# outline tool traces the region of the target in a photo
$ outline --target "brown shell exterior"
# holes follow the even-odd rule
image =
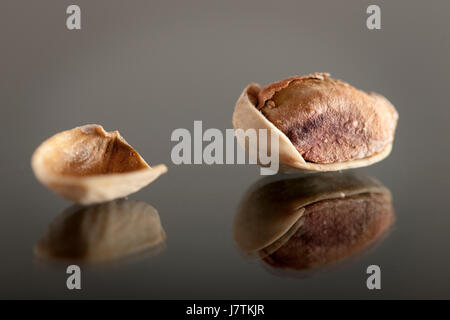
[[[305,161],[321,164],[328,164],[366,158],[380,152],[393,142],[395,129],[398,115],[392,104],[383,96],[373,93],[366,93],[351,86],[343,81],[332,79],[325,73],[316,73],[310,75],[293,77],[270,84],[260,90],[258,94],[257,109],[261,111],[266,118],[288,137]]]

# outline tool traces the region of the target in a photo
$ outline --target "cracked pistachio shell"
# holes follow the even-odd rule
[[[32,157],[31,165],[35,175],[39,181],[50,189],[64,198],[82,204],[89,204],[107,201],[126,196],[139,190],[153,181],[168,170],[164,164],[150,167],[140,155],[123,139],[117,131],[107,132],[99,125],[85,125],[76,128],[58,133],[42,143],[35,151]]]
[[[233,232],[235,241],[241,250],[248,253],[255,253],[264,249],[264,257],[281,248],[303,225],[305,212],[313,205],[323,203],[329,200],[338,199],[345,200],[353,196],[364,194],[381,194],[389,206],[391,202],[391,196],[389,190],[378,181],[371,177],[350,173],[322,173],[320,174],[310,174],[300,177],[277,180],[271,177],[263,179],[250,188],[241,201],[234,220]],[[382,216],[389,221],[393,220],[393,209],[389,215]],[[342,223],[347,222],[346,217],[342,215],[342,220],[335,220]]]
[[[135,253],[157,247],[165,241],[166,237],[157,210],[145,202],[124,199],[120,199],[109,202],[88,206],[73,205],[67,209],[51,223],[47,232],[35,245],[34,252],[37,257],[44,260],[75,260],[91,262],[96,262],[114,260]]]
[[[330,78],[324,73],[293,77],[274,83],[262,88],[257,84],[251,84],[243,91],[236,104],[233,116],[234,129],[266,129],[278,136],[280,170],[287,171],[291,168],[309,171],[332,171],[367,166],[382,160],[391,152],[398,115],[392,104],[383,96],[373,93],[366,93],[356,89],[344,82]],[[268,150],[258,149],[259,153],[268,154]],[[248,153],[248,144],[245,149]]]

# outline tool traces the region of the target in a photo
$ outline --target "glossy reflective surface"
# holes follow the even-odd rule
[[[382,9],[382,30],[370,32],[365,26],[367,1],[303,1],[251,2],[169,1],[158,3],[147,1],[78,1],[84,13],[81,32],[68,32],[64,25],[66,2],[6,0],[0,3],[4,26],[0,30],[3,43],[0,55],[1,151],[0,278],[0,298],[284,298],[289,299],[336,298],[450,298],[450,249],[448,195],[450,183],[449,119],[450,55],[449,22],[450,3],[446,1],[378,1]],[[233,223],[241,200],[249,188],[262,178],[255,166],[210,165],[175,166],[171,161],[171,134],[175,128],[193,129],[193,120],[203,120],[203,128],[229,129],[235,101],[249,82],[256,81],[263,85],[292,75],[325,71],[364,90],[380,92],[391,100],[400,114],[392,155],[374,166],[351,171],[376,178],[391,192],[396,219],[391,233],[370,251],[354,254],[338,267],[304,278],[279,276],[267,271],[268,264],[247,258],[233,239]],[[50,265],[36,258],[33,251],[36,244],[46,233],[52,221],[71,204],[52,194],[34,178],[30,165],[31,152],[53,133],[87,123],[100,123],[108,130],[118,129],[150,164],[166,163],[169,171],[148,187],[131,196],[130,200],[142,201],[157,209],[167,238],[166,249],[153,256],[107,262],[98,267],[82,267],[82,291],[67,291],[65,264]],[[367,266],[377,264],[382,271],[381,291],[371,291],[366,288]]]
[[[153,207],[144,202],[124,199],[120,199],[104,203],[87,206],[72,205],[51,222],[47,232],[36,244],[34,250],[35,256],[39,259],[50,261],[57,260],[66,260],[73,263],[92,262],[104,262],[119,259],[128,255],[150,251],[163,245],[166,238],[166,235],[162,227],[158,213]]]
[[[395,221],[395,215],[390,191],[374,178],[351,172],[344,173],[323,173],[299,175],[280,175],[262,180],[249,190],[239,206],[234,223],[234,234],[236,242],[242,251],[254,255],[273,268],[273,273],[304,277],[317,272],[321,269],[344,262],[366,250],[384,237]]]

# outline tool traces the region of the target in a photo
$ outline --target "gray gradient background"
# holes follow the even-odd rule
[[[67,31],[65,27],[65,9],[72,1],[4,1],[0,3],[0,51],[1,155],[0,276],[0,298],[407,298],[450,298],[450,213],[448,207],[449,175],[450,65],[450,1],[168,1],[73,1],[82,7],[82,31]],[[375,176],[391,189],[394,197],[397,219],[395,231],[373,252],[342,268],[305,279],[282,278],[271,275],[257,263],[250,263],[242,257],[232,240],[232,221],[239,200],[252,183],[260,179],[258,167],[252,166],[174,166],[170,159],[172,129],[181,128],[192,129],[194,120],[202,120],[205,128],[230,128],[234,104],[244,86],[253,81],[263,84],[296,74],[302,74],[323,70],[362,89],[380,92],[390,99],[398,109],[400,117],[393,154],[383,162],[357,171]],[[146,201],[157,208],[168,237],[166,250],[151,258],[83,270],[82,291],[75,292],[65,289],[65,269],[35,262],[32,252],[33,245],[45,232],[49,223],[70,204],[48,191],[34,179],[29,163],[32,152],[43,140],[56,132],[86,123],[99,123],[109,130],[118,129],[150,164],[167,163],[170,172],[130,198]],[[382,31],[368,31],[365,26],[365,10],[371,2],[382,7]],[[365,268],[371,264],[379,264],[382,270],[382,291],[367,291]]]

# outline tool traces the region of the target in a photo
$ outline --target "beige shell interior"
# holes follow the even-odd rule
[[[87,125],[61,132],[48,139],[37,148],[32,157],[32,168],[39,181],[65,198],[83,204],[88,204],[106,201],[125,196],[137,191],[150,183],[168,170],[165,165],[150,167],[140,155],[123,139],[117,131],[108,133],[99,125]]]
[[[233,116],[233,124],[235,129],[240,129],[244,130],[251,129],[267,129],[268,131],[277,135],[279,143],[279,155],[280,171],[285,172],[289,172],[289,167],[309,171],[334,171],[352,168],[367,166],[386,158],[392,150],[392,144],[388,144],[383,150],[371,156],[366,158],[336,163],[324,164],[313,163],[305,161],[301,155],[286,135],[267,119],[256,107],[258,94],[261,89],[259,85],[253,83],[244,89],[236,104]],[[258,142],[258,154],[271,154],[271,150],[262,150]],[[247,143],[244,147],[248,153],[248,147]],[[270,148],[270,144],[266,145]]]
[[[268,182],[272,179],[264,179],[249,190],[242,200],[235,217],[233,229],[235,241],[241,250],[248,253],[254,253],[265,248],[266,255],[272,253],[285,243],[301,226],[301,218],[306,206],[320,201],[345,197],[368,192],[376,192],[390,194],[389,190],[374,178],[350,173],[322,173],[320,174],[310,174],[300,178],[286,179],[276,183]]]
[[[77,205],[70,207],[51,223],[47,232],[42,239],[37,242],[34,249],[35,255],[39,258],[45,260],[75,260],[95,262],[112,260],[145,250],[158,247],[163,244],[166,238],[157,210],[145,202],[121,199],[113,201],[86,207],[81,207]]]

